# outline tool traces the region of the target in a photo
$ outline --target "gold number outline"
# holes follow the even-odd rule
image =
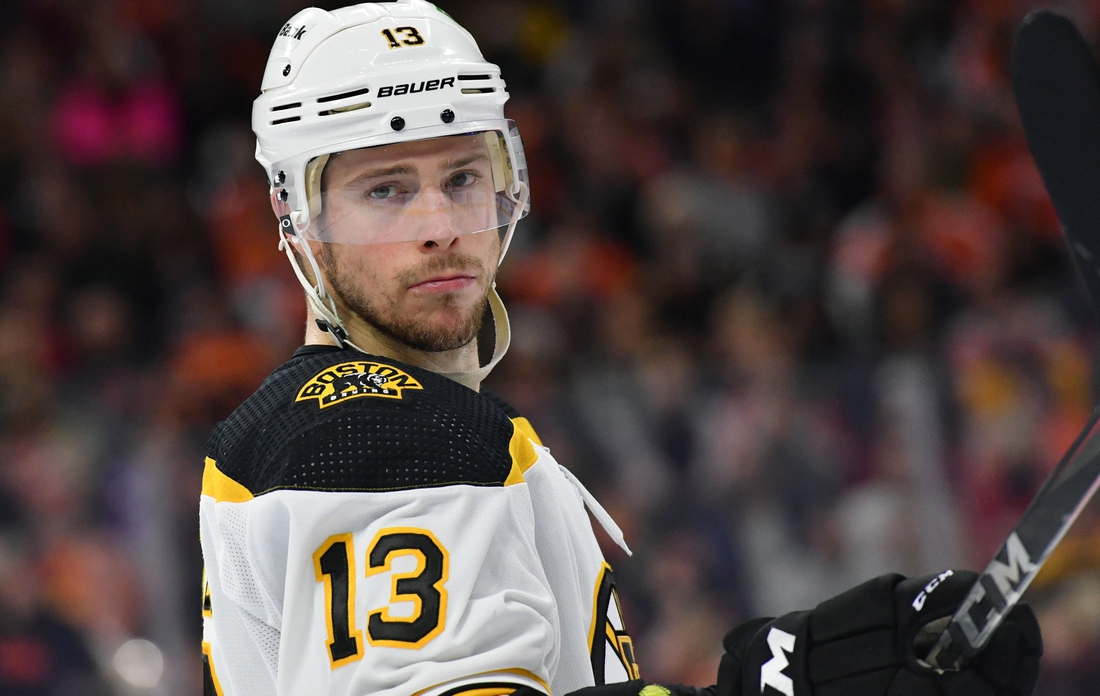
[[[402,44],[406,46],[415,46],[425,44],[425,40],[415,27],[407,26],[403,27],[397,27],[394,31],[405,34],[406,38],[402,40]]]
[[[416,27],[408,26],[397,27],[392,30],[388,28],[384,29],[380,32],[385,38],[390,49],[405,47],[425,45],[426,41]],[[395,34],[404,34],[404,38],[398,38]]]
[[[410,555],[417,559],[417,567],[412,571],[391,574],[389,604],[385,607],[368,612],[367,642],[372,646],[419,649],[438,636],[445,629],[448,594],[445,585],[449,578],[449,553],[445,547],[431,531],[419,528],[402,527],[380,529],[371,542],[367,551],[367,577],[391,571],[393,558],[400,556]],[[415,640],[399,640],[375,637],[370,622],[379,620],[387,625],[402,624],[411,626],[423,617],[423,598],[417,593],[402,592],[399,586],[402,580],[419,580],[428,569],[428,560],[421,549],[406,547],[397,547],[387,550],[381,563],[372,565],[371,558],[378,544],[388,538],[400,535],[412,535],[426,538],[441,554],[441,566],[437,579],[429,585],[439,596],[437,613],[434,627],[424,635]],[[391,617],[388,605],[407,601],[414,602],[414,613],[409,617]]]
[[[629,678],[634,679],[640,678],[640,672],[633,649],[633,642],[625,630],[619,631],[614,628],[608,618],[611,609],[616,610],[621,623],[623,618],[612,570],[609,564],[603,561],[593,589],[593,611],[589,634],[589,650],[592,663],[593,674],[598,686],[605,685],[604,674],[606,651],[609,647],[623,666]]]
[[[202,606],[201,613],[203,617],[213,617],[212,604],[212,597],[210,588],[210,584],[206,569],[204,564],[202,572]]]
[[[214,691],[213,696],[225,696],[213,664],[213,649],[211,643],[204,641],[200,644],[203,658],[204,680],[208,680]]]
[[[345,533],[330,536],[313,554],[313,562],[316,580],[322,583],[324,590],[324,602],[327,633],[326,653],[329,657],[330,665],[333,670],[345,665],[363,659],[363,638],[362,631],[356,628],[355,610],[356,585],[355,556],[352,533]],[[322,570],[322,558],[336,544],[343,544],[347,567],[347,624],[348,632],[347,639],[353,640],[355,652],[335,660],[332,652],[337,642],[333,622],[333,615],[336,608],[333,604],[333,575]]]

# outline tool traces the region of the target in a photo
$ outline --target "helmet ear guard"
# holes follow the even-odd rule
[[[322,154],[312,159],[307,163],[305,171],[305,180],[306,194],[309,210],[310,219],[315,220],[319,218],[322,212],[322,178],[323,170],[330,158],[330,154]]]
[[[316,322],[319,328],[330,333],[342,348],[348,344],[347,332],[337,312],[334,300],[327,291],[321,271],[312,248],[302,235],[310,220],[317,219],[321,213],[321,175],[330,155],[324,154],[310,160],[305,169],[305,182],[310,218],[304,219],[299,211],[292,210],[288,202],[290,192],[281,186],[286,183],[286,174],[281,170],[274,179],[271,195],[271,204],[279,223],[280,240],[278,248],[286,253],[296,276],[305,291],[309,303],[317,315]],[[301,267],[300,258],[305,258],[309,265],[309,275]]]
[[[483,135],[489,155],[494,188],[495,192],[503,192],[510,187],[511,162],[502,150],[501,137],[496,131],[486,131]]]
[[[313,311],[317,315],[316,322],[319,328],[330,333],[342,348],[350,344],[345,326],[338,314],[334,300],[326,289],[320,268],[309,242],[299,234],[300,221],[296,221],[295,217],[301,218],[297,211],[292,211],[281,195],[286,189],[272,189],[271,200],[273,209],[279,221],[279,250],[284,251]],[[301,267],[300,258],[305,258],[309,265],[309,276]],[[316,179],[320,178],[319,167]]]

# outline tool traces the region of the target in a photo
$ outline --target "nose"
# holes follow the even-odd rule
[[[447,249],[456,244],[462,231],[455,229],[455,219],[452,203],[447,195],[436,186],[421,191],[417,198],[417,204],[411,223],[416,226],[415,238],[422,251],[430,251],[440,249]]]
[[[445,250],[457,245],[460,235],[452,234],[450,236],[431,239],[420,240],[418,243],[422,251]]]

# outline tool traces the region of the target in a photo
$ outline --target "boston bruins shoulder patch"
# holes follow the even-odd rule
[[[323,409],[344,401],[361,397],[373,397],[401,399],[405,390],[422,390],[423,386],[409,374],[391,365],[370,361],[354,361],[337,364],[327,368],[312,378],[299,390],[295,402],[302,402],[316,399],[319,408]]]

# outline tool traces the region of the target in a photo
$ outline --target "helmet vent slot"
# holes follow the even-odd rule
[[[277,125],[285,123],[293,122],[301,120],[301,116],[294,116],[275,120],[271,122],[271,125]]]
[[[296,108],[301,106],[301,102],[293,102],[279,105],[271,107],[270,111],[274,112],[286,110]]]
[[[324,103],[343,99],[361,95],[369,92],[369,88],[363,88],[347,92],[318,98],[317,97],[316,103]]]
[[[480,88],[463,88],[461,91],[462,94],[476,94],[491,93],[495,91],[495,88],[491,87],[482,87]]]
[[[458,80],[462,81],[475,80],[487,80],[492,79],[493,76],[489,74],[458,74]]]
[[[366,102],[325,110],[318,113],[319,116],[327,116],[336,114],[349,112],[370,107],[372,102]]]

